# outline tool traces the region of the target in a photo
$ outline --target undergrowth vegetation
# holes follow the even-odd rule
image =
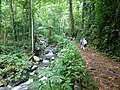
[[[83,60],[82,60],[78,50],[76,46],[70,41],[59,36],[56,36],[56,41],[59,48],[60,48],[58,53],[57,55],[58,57],[54,61],[50,67],[49,69],[42,69],[40,70],[38,75],[36,76],[43,77],[41,76],[45,76],[47,77],[47,81],[46,79],[41,81],[37,81],[33,82],[30,86],[31,90],[73,90],[73,88],[77,90],[77,89],[81,90],[81,89],[86,87],[87,88],[90,90],[92,90],[96,89],[97,86],[96,85],[92,79],[87,69],[85,68]]]
[[[15,80],[15,81],[19,79],[25,79],[26,77],[27,69],[28,71],[31,65],[31,63],[28,59],[28,55],[22,50],[14,50],[16,49],[12,47],[6,48],[8,49],[1,47],[2,49],[3,50],[1,55],[0,56],[0,74],[6,81]]]

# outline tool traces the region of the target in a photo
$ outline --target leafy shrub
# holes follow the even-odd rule
[[[28,56],[24,53],[23,52],[19,52],[15,54],[1,55],[0,56],[0,67],[1,65],[0,69],[0,73],[7,81],[8,79],[8,81],[12,79],[17,80],[19,77],[20,79],[20,77],[22,73],[26,73],[26,70],[29,70],[29,66],[31,65],[30,61],[28,60]]]

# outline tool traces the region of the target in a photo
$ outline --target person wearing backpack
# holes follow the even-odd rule
[[[83,37],[80,41],[80,42],[81,47],[84,51],[87,45],[87,40],[84,38]]]

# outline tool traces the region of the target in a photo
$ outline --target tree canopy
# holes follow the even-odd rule
[[[88,40],[90,46],[95,48],[103,52],[120,57],[120,28],[120,1],[118,0],[110,0],[112,1],[104,0],[0,0],[0,35],[1,41],[0,39],[0,44],[5,46],[11,43],[17,44],[27,45],[30,50],[32,41],[31,42],[32,36],[32,27],[35,33],[39,32],[40,27],[44,28],[45,32],[44,31],[45,36],[49,36],[50,37],[55,34],[60,34],[65,35],[65,33],[68,33],[68,35],[74,37],[76,36],[78,41],[82,37],[86,37]],[[33,21],[33,27],[32,25],[31,21],[32,23]]]

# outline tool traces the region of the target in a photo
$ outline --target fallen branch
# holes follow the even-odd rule
[[[29,61],[35,54],[34,52],[29,58]]]

